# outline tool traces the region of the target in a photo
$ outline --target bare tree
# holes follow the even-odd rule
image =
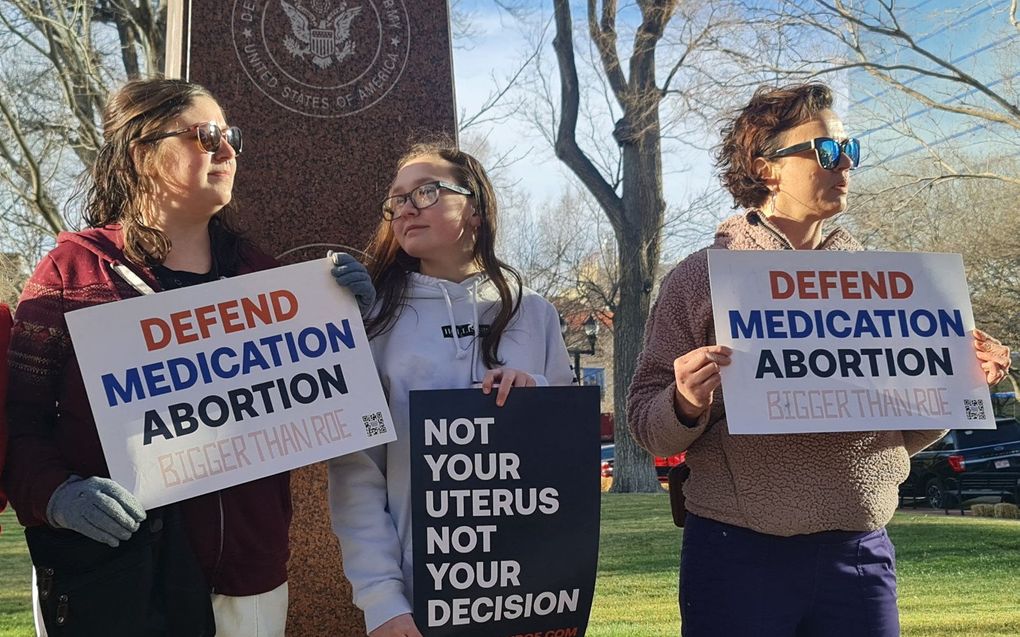
[[[555,35],[553,46],[557,60],[559,101],[556,105],[552,91],[539,92],[545,101],[535,109],[536,119],[556,122],[550,132],[557,157],[567,166],[591,194],[613,229],[617,254],[618,274],[613,292],[614,370],[614,398],[616,422],[616,466],[613,491],[660,492],[651,459],[630,437],[626,419],[626,393],[635,369],[659,268],[667,205],[663,192],[663,144],[680,143],[695,146],[710,143],[705,126],[746,82],[756,83],[756,77],[732,82],[741,57],[727,54],[743,36],[751,36],[751,23],[730,13],[727,3],[688,3],[677,0],[636,0],[637,17],[620,18],[621,9],[615,0],[587,1],[586,40],[594,62],[594,74],[582,84],[579,73],[578,53],[583,55],[587,47],[575,43],[571,6],[567,0],[553,0]],[[610,116],[611,137],[601,125]],[[665,51],[666,62],[657,62],[657,54]],[[629,32],[629,42],[621,42],[621,32]],[[539,70],[539,84],[547,79]]]
[[[866,133],[877,153],[869,158],[874,165],[915,152],[914,165],[923,164],[926,170],[909,169],[898,176],[921,187],[960,178],[1020,183],[1017,175],[988,162],[973,160],[996,155],[1015,155],[1020,135],[1020,75],[1016,62],[1020,54],[1020,35],[1016,20],[1016,2],[996,12],[990,3],[964,0],[947,6],[906,5],[894,2],[829,0],[785,0],[775,5],[747,4],[748,15],[767,23],[787,41],[800,40],[811,44],[785,50],[781,57],[762,61],[761,67],[793,77],[826,79],[850,95],[848,118]],[[962,140],[982,143],[982,153],[956,152]],[[956,31],[971,34],[966,38],[954,38]]]
[[[12,229],[54,234],[68,226],[60,207],[67,198],[76,175],[93,160],[101,141],[99,120],[109,89],[118,83],[161,70],[163,64],[166,10],[166,0],[0,0],[0,49],[6,62],[0,69],[0,163],[0,212],[8,235]]]
[[[875,172],[861,177],[863,194],[856,197],[844,223],[871,248],[900,251],[959,252],[964,258],[975,318],[977,325],[1015,348],[1020,344],[1020,228],[1020,219],[1015,210],[1015,203],[1020,196],[1020,184],[997,180],[954,179],[949,181],[905,184],[891,179],[884,173]],[[1020,174],[1020,160],[998,161],[997,169]],[[972,163],[980,169],[981,163],[976,160]]]

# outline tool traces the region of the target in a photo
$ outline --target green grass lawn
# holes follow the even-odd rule
[[[31,611],[31,597],[30,592],[31,580],[30,563],[21,527],[16,520],[13,512],[9,508],[0,515],[0,526],[4,530],[0,534],[0,637],[20,637],[34,635]]]
[[[888,528],[897,549],[901,617],[904,637],[983,637],[1020,635],[1020,521],[935,515],[925,516],[899,512]],[[600,566],[594,607],[588,633],[593,637],[678,636],[679,630],[676,602],[680,531],[672,525],[666,496],[604,494]],[[0,537],[0,637],[20,637],[31,634],[29,590],[29,563],[20,530],[11,511],[0,514],[0,524],[6,529]]]
[[[897,550],[897,566],[902,629],[904,637],[983,637],[1020,635],[1020,525],[1019,521],[935,515],[925,516],[899,512],[887,528]],[[589,632],[592,637],[676,636],[680,633],[677,611],[677,577],[681,531],[672,524],[666,496],[604,494],[599,575]]]

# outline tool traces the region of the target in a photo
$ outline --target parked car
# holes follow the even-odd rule
[[[671,468],[676,465],[681,464],[685,461],[686,451],[669,457],[657,457],[653,460],[657,476],[660,482],[666,482],[668,473]],[[615,444],[603,444],[601,448],[601,478],[612,478],[615,455]]]
[[[997,426],[995,430],[961,429],[951,430],[946,436],[912,458],[910,474],[900,488],[900,494],[903,499],[922,498],[933,508],[947,508],[959,505],[960,495],[964,499],[985,496],[996,496],[1009,501],[1015,500],[1020,476],[1020,423],[1016,418],[1016,396],[1012,391],[992,394]]]
[[[614,414],[610,412],[604,412],[600,414],[600,439],[602,443],[612,443],[614,439]]]
[[[615,446],[614,444],[603,444],[601,447],[601,472],[600,474],[602,478],[612,478],[613,474],[613,469]]]

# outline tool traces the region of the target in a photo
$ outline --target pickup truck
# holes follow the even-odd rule
[[[900,488],[901,499],[923,498],[929,507],[946,509],[960,505],[962,500],[983,496],[997,496],[1006,501],[1016,502],[1020,493],[1020,424],[1015,417],[1016,398],[1012,391],[992,394],[997,426],[995,430],[953,429],[946,436],[912,458],[910,474]]]

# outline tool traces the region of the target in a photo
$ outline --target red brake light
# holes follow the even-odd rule
[[[686,451],[667,457],[654,457],[654,466],[659,467],[671,467],[685,463]]]
[[[957,473],[961,473],[966,470],[964,457],[961,455],[950,455],[947,459],[950,467],[953,471]]]

